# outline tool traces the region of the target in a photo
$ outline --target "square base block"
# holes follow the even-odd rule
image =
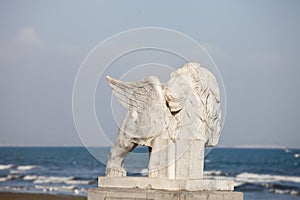
[[[113,188],[96,188],[92,189],[89,189],[88,194],[88,200],[122,200],[120,199],[127,200],[133,199],[140,200],[197,200],[202,200],[200,199],[207,200],[243,200],[243,193],[239,192],[225,191],[171,191],[161,190],[145,189],[141,189],[135,188],[137,189]]]
[[[194,179],[196,180],[190,179],[158,179],[143,177],[121,177],[117,178],[107,177],[98,177],[98,188],[113,188],[136,189],[134,188],[143,189],[150,189],[165,190],[176,191],[180,190],[189,191],[234,191],[234,185],[233,181],[227,180],[200,179]]]

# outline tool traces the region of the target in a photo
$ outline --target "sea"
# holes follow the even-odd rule
[[[86,196],[88,189],[97,187],[97,176],[104,176],[106,160],[108,156],[109,148],[105,147],[90,149],[83,147],[0,147],[0,191],[13,192],[44,193],[74,195]],[[278,149],[230,148],[214,148],[209,152],[205,158],[205,170],[204,174],[205,178],[214,179],[222,179],[233,180],[235,185],[235,191],[239,191],[244,192],[245,199],[269,199],[275,200],[280,199],[291,200],[300,199],[300,149],[290,149],[286,148]],[[125,166],[128,171],[128,176],[147,176],[147,161],[148,163],[147,149],[142,147],[136,149],[132,155],[127,157],[125,162]]]

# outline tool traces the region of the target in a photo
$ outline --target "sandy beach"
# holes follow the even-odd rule
[[[86,200],[87,198],[88,197],[80,196],[74,196],[62,195],[44,194],[23,193],[16,193],[4,192],[0,192],[0,200]]]

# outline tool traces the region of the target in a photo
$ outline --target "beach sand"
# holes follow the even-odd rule
[[[61,195],[45,194],[41,194],[23,193],[16,193],[4,192],[0,192],[0,200],[87,200],[87,197],[81,196],[75,196]]]

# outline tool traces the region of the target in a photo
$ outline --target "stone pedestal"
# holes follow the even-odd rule
[[[175,143],[168,138],[162,138],[154,143],[154,150],[151,154],[149,163],[149,177],[157,179],[157,178],[162,179],[203,179],[204,158],[205,142],[202,140],[186,138],[182,138],[178,139]],[[181,133],[185,135],[187,133]]]
[[[158,200],[162,199],[167,200],[194,200],[198,199],[213,200],[243,200],[243,193],[239,192],[233,192],[234,187],[232,181],[222,180],[209,180],[203,179],[195,180],[173,179],[174,180],[166,179],[156,179],[141,177],[125,177],[117,178],[99,177],[98,188],[93,188],[88,191],[88,200],[112,200],[127,199],[154,200]]]
[[[203,179],[204,161],[204,157],[205,143],[203,140],[191,139],[181,139],[176,142],[176,150],[175,171],[175,175],[176,173],[175,179]]]
[[[94,189],[90,189],[88,195],[88,200],[133,200],[131,199],[140,200],[243,200],[243,193],[239,192],[219,191],[175,191],[153,190],[130,189],[118,188],[120,189],[112,188],[96,188]]]
[[[116,98],[129,110],[120,127],[118,137],[110,152],[109,158],[106,169],[106,177],[99,177],[98,188],[88,190],[88,200],[138,199],[191,200],[195,199],[218,200],[243,200],[243,194],[234,192],[233,181],[223,180],[203,180],[204,158],[205,146],[214,146],[218,143],[221,127],[221,113],[220,94],[217,82],[213,74],[197,63],[188,63],[172,73],[169,81],[163,85],[156,76],[151,76],[133,83],[125,82],[106,76]],[[136,145],[141,145],[151,147],[151,152],[148,167],[148,177],[126,177],[126,172],[124,168],[124,162],[126,155],[134,149]]]

